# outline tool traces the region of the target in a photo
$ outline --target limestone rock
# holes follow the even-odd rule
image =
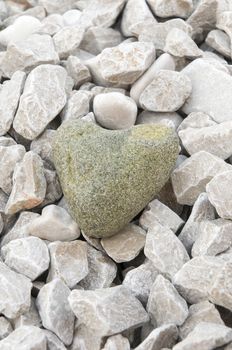
[[[42,135],[32,141],[30,146],[30,150],[37,154],[41,157],[44,162],[45,166],[49,168],[54,169],[54,167],[52,159],[52,149],[51,142],[52,144],[52,139],[55,133],[55,130],[50,129],[46,129]]]
[[[185,247],[190,254],[192,246],[198,237],[200,224],[206,220],[211,220],[215,219],[215,210],[208,198],[208,195],[204,192],[199,195],[199,196],[195,202],[192,209],[191,213],[186,223],[178,237],[181,241]]]
[[[232,223],[228,220],[220,219],[209,221],[203,221],[199,226],[199,232],[196,240],[192,248],[192,256],[194,257],[199,255],[203,255],[214,256],[228,249],[232,244]]]
[[[3,316],[0,316],[0,340],[1,340],[7,337],[13,330],[11,323]]]
[[[174,191],[177,198],[178,203],[189,205],[193,205],[200,193],[204,192],[207,184],[214,176],[223,172],[231,170],[231,165],[228,164],[221,159],[215,156],[210,153],[203,151],[199,151],[186,160],[177,168],[173,171],[172,176],[172,182]]]
[[[1,87],[0,94],[0,135],[6,134],[9,130],[13,121],[15,115],[19,100],[20,96],[22,92],[25,79],[25,72],[18,71],[13,74],[11,79],[9,81],[5,81]]]
[[[221,54],[225,57],[230,59],[231,57],[230,39],[228,35],[224,32],[221,30],[216,29],[211,31],[210,31],[205,41],[209,46]]]
[[[82,42],[81,40],[80,48],[94,55],[97,55],[101,53],[105,48],[112,47],[119,45],[122,41],[122,37],[119,31],[116,30],[111,28],[103,28],[100,26],[93,26],[88,29],[85,33]]]
[[[75,52],[75,51],[79,46],[83,38],[84,34],[84,29],[80,26],[76,25],[78,26],[70,26],[62,28],[62,29],[55,34],[53,38],[54,42],[55,48],[60,58],[60,59],[64,59]]]
[[[160,70],[165,70],[163,69],[171,70],[175,70],[175,62],[172,56],[166,53],[165,53],[158,57],[155,61],[141,77],[134,82],[132,86],[130,91],[130,95],[139,106],[139,98],[141,94],[144,90],[152,81],[155,77],[157,72]]]
[[[51,260],[50,268],[48,276],[47,281],[50,281],[56,278],[60,278],[64,282],[66,283],[69,288],[72,288],[81,280],[88,274],[87,246],[86,242],[76,240],[72,242],[54,242],[48,245],[49,249]]]
[[[206,187],[206,191],[209,197],[211,204],[215,207],[217,212],[219,216],[225,219],[232,219],[232,215],[231,194],[231,187],[230,185],[232,177],[232,171],[228,169],[228,171],[225,170],[225,172],[217,174],[212,179],[207,185]]]
[[[172,324],[167,324],[169,325],[164,325],[153,330],[141,344],[134,349],[137,350],[166,350],[163,348],[167,346],[171,348],[176,342],[178,338],[178,330],[176,326]]]
[[[33,298],[31,298],[31,304],[29,310],[18,317],[12,320],[12,322],[14,329],[24,326],[34,326],[41,327],[42,325],[42,323],[38,312],[35,303],[35,299]]]
[[[182,73],[172,71],[164,70],[159,70],[155,75],[152,81],[144,90],[140,95],[139,102],[142,108],[148,110],[156,112],[173,112],[179,109],[190,95],[192,90],[191,83],[190,79]]]
[[[196,58],[201,56],[202,54],[201,50],[198,47],[196,43],[192,40],[190,36],[183,31],[177,28],[173,28],[168,34],[166,38],[166,43],[164,49],[165,51],[174,56],[179,57]]]
[[[4,339],[0,341],[0,346],[1,350],[17,349],[18,350],[31,350],[35,349],[38,350],[42,350],[46,349],[47,345],[47,340],[45,335],[41,329],[37,327],[31,326],[23,326],[19,328],[18,328],[12,332],[9,336]]]
[[[59,66],[51,65],[40,65],[33,70],[29,75],[26,81],[24,91],[20,99],[19,107],[14,120],[13,126],[16,132],[24,137],[24,138],[32,140],[42,133],[48,124],[50,122],[57,116],[64,106],[66,102],[65,84],[67,76],[65,69]]]
[[[178,326],[183,324],[188,315],[188,307],[186,301],[182,298],[174,287],[169,280],[165,279],[162,275],[158,275],[151,289],[147,305],[147,310],[150,317],[153,325],[158,327],[167,324],[174,324]]]
[[[29,229],[30,234],[37,237],[51,241],[58,241],[56,240],[65,241],[70,241],[76,239],[80,236],[80,231],[76,222],[72,218],[66,210],[56,205],[50,205],[45,207],[42,211],[42,215],[36,219],[30,224]]]
[[[143,112],[139,114],[136,121],[136,125],[145,124],[161,124],[174,129],[175,130],[177,130],[183,120],[181,116],[178,113],[174,112],[170,112],[168,113],[143,111]]]
[[[145,243],[146,238],[145,231],[138,226],[133,224],[128,224],[125,228],[118,232],[117,235],[110,237],[101,239],[101,243],[108,256],[118,263],[129,261],[133,260],[140,252],[143,248]]]
[[[102,126],[106,128],[115,130],[120,129],[127,129],[133,126],[135,123],[137,115],[137,106],[133,99],[120,93],[116,92],[104,94],[99,94],[94,98],[93,105],[93,109],[97,122]]]
[[[44,286],[40,291],[36,300],[36,304],[44,327],[45,328],[53,332],[62,340],[65,345],[70,345],[72,341],[73,337],[74,325],[74,315],[72,311],[69,306],[68,299],[70,292],[69,288],[59,279],[55,279]]]
[[[180,17],[184,18],[188,17],[191,13],[193,9],[193,4],[192,0],[157,0],[149,0],[147,1],[155,15],[162,18],[173,17]]]
[[[219,123],[231,120],[231,113],[232,103],[230,99],[230,96],[232,92],[232,79],[230,75],[218,69],[208,62],[201,58],[196,60],[195,60],[186,66],[182,71],[182,73],[188,76],[192,83],[192,92],[182,109],[187,114],[194,112],[204,112],[212,117],[215,121]],[[221,96],[219,101],[218,96]]]
[[[184,340],[173,347],[173,350],[183,350],[202,349],[200,350],[213,349],[225,345],[232,340],[232,329],[223,325],[205,322],[200,322],[194,329]]]
[[[43,200],[45,196],[46,190],[46,180],[44,174],[42,161],[40,157],[31,151],[26,153],[21,162],[16,164],[13,176],[13,186],[12,191],[8,200],[5,211],[6,214],[13,214],[25,209],[30,209],[40,204]]]
[[[89,113],[90,109],[90,102],[93,96],[94,95],[90,92],[88,91],[84,91],[80,90],[82,91],[77,91],[72,93],[65,106],[61,114],[62,121],[65,121],[73,119],[78,119],[84,116]]]
[[[115,335],[108,338],[105,344],[104,348],[101,349],[103,350],[123,350],[130,350],[130,345],[129,340],[125,337],[124,337],[120,334],[116,335]]]
[[[217,123],[207,114],[203,112],[192,112],[184,119],[178,129],[179,132],[185,130],[189,128],[192,129],[198,129],[215,126],[218,126],[218,123]]]
[[[214,305],[207,301],[202,301],[202,302],[195,304],[191,305],[189,308],[189,314],[183,325],[179,328],[179,334],[181,339],[183,339],[187,337],[190,332],[192,332],[195,327],[201,322],[206,322],[223,325],[224,323],[221,318],[219,312]]]
[[[18,70],[20,70],[28,72],[36,66],[42,64],[54,64],[58,63],[59,59],[58,54],[56,53],[52,39],[49,35],[44,35],[34,34],[25,40],[10,44],[7,46],[7,50],[2,62],[1,68],[6,76],[10,77]],[[44,87],[45,87],[43,83],[40,84]]]
[[[91,80],[91,76],[89,70],[86,65],[84,65],[78,57],[70,55],[67,60],[65,66],[69,75],[71,76],[74,81],[75,87],[79,87],[83,84]]]
[[[133,295],[137,298],[145,305],[147,304],[147,301],[153,284],[158,274],[158,272],[155,267],[151,261],[147,260],[147,261],[139,266],[127,272],[122,284],[129,290],[130,290],[132,295]]]
[[[52,36],[58,32],[59,30],[63,28],[64,24],[64,20],[62,16],[60,14],[54,13],[55,14],[51,14],[44,18],[42,22],[40,23],[42,24],[40,30],[39,29],[39,34],[47,34]],[[58,55],[57,53],[57,57],[59,57]]]
[[[168,228],[163,226],[157,221],[153,227],[149,229],[146,237],[146,241],[144,251],[145,255],[152,261],[156,269],[163,274],[170,278],[174,276],[176,272],[180,270],[183,265],[189,260],[189,257],[186,250],[181,242],[172,231]]]
[[[46,11],[48,14],[53,13],[57,13],[62,14],[71,9],[72,9],[76,2],[75,0],[64,0],[61,2],[58,0],[53,0],[51,3],[50,0],[38,0],[39,5],[42,5],[46,10]],[[31,0],[28,2],[32,1],[34,0]]]
[[[218,14],[217,19],[217,27],[225,32],[226,32],[230,39],[231,41],[232,35],[232,30],[231,21],[232,15],[231,11],[223,11],[223,12]]]
[[[75,327],[73,342],[71,346],[70,345],[70,350],[77,350],[82,348],[80,347],[84,347],[85,350],[101,350],[102,348],[103,339],[100,335],[95,332],[93,334],[93,331],[89,328],[84,325],[85,324],[80,324],[76,329]]]
[[[88,291],[76,290],[72,291],[68,299],[72,309],[74,312],[80,323],[83,323],[93,331],[104,336],[109,336],[126,330],[132,328],[138,327],[149,320],[146,312],[139,301],[133,296],[130,293],[124,286],[118,286],[114,287],[93,291]]]
[[[28,278],[11,270],[8,266],[1,262],[0,263],[0,310],[1,314],[2,314],[8,318],[15,318],[19,316],[29,310],[31,299],[31,292],[32,284]]]
[[[62,125],[56,134],[53,145],[55,165],[60,179],[64,194],[70,207],[70,211],[84,232],[90,236],[99,237],[111,236],[125,226],[151,200],[155,193],[159,191],[168,179],[170,170],[178,152],[178,146],[176,137],[172,130],[161,126],[139,126],[123,131],[110,131],[102,129],[94,124],[77,121],[72,121]],[[120,171],[120,180],[116,184],[114,179]],[[156,174],[154,182],[150,183],[150,177],[154,178],[154,174]],[[128,182],[128,173],[130,173],[130,181]],[[104,187],[104,196],[101,194]],[[88,176],[82,176],[88,172]],[[93,160],[95,165],[92,169]],[[123,186],[125,181],[127,185]],[[94,196],[91,195],[94,190]]]
[[[76,9],[71,9],[67,11],[62,15],[62,16],[64,23],[65,26],[73,26],[78,24],[81,15],[81,11]]]
[[[115,263],[104,253],[96,249],[89,245],[88,244],[87,249],[88,267],[89,271],[87,276],[79,282],[79,286],[87,290],[92,290],[110,287],[117,274],[117,267]]]
[[[49,350],[67,350],[67,349],[64,345],[62,341],[52,332],[48,330],[43,329],[43,333],[44,333],[47,339],[47,345]]]
[[[156,199],[149,203],[140,217],[139,222],[140,226],[147,230],[153,227],[157,222],[158,221],[161,225],[170,229],[175,233],[177,232],[180,227],[184,224],[184,221],[174,212],[168,207],[162,203],[157,199]]]

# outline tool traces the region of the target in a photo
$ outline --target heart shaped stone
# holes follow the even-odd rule
[[[127,130],[113,131],[104,129],[92,123],[78,120],[73,120],[62,124],[55,134],[53,141],[53,155],[54,163],[58,173],[63,191],[73,217],[85,234],[94,237],[106,237],[115,234],[133,219],[153,198],[161,189],[168,179],[178,154],[178,139],[173,129],[158,125],[139,125]]]

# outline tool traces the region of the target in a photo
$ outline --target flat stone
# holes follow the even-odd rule
[[[165,0],[149,0],[147,1],[155,15],[162,18],[174,17],[178,17],[187,18],[191,13],[193,9],[193,4],[192,0],[171,0],[173,1]]]
[[[125,337],[124,337],[120,334],[116,335],[115,335],[108,338],[105,344],[104,348],[101,349],[103,350],[123,350],[130,350],[130,345],[129,340]]]
[[[4,339],[0,341],[0,346],[1,350],[17,349],[18,350],[31,350],[35,349],[38,350],[42,350],[46,349],[47,345],[47,340],[45,335],[41,329],[37,327],[31,326],[23,326],[19,328],[18,328],[12,332],[9,336]]]
[[[138,327],[148,321],[148,316],[141,303],[133,296],[130,293],[124,286],[116,286],[116,287],[101,289],[102,290],[91,291],[73,290],[68,298],[72,309],[74,312],[80,323],[83,323],[93,331],[104,336],[109,336],[129,329]]]
[[[12,322],[14,329],[24,326],[32,326],[41,327],[42,325],[42,323],[37,309],[35,303],[35,299],[33,298],[31,298],[31,304],[29,310],[18,317],[12,320]]]
[[[205,151],[199,151],[186,160],[177,168],[173,171],[172,176],[172,182],[174,191],[177,198],[178,203],[188,205],[193,205],[200,193],[205,192],[206,186],[214,176],[223,172],[231,170],[231,165],[226,163],[221,159]]]
[[[193,206],[191,213],[182,230],[178,237],[185,247],[190,254],[192,246],[198,237],[200,224],[206,220],[213,220],[215,219],[215,215],[216,213],[214,208],[210,202],[208,198],[208,195],[204,192],[199,195],[199,196],[196,200]]]
[[[216,29],[211,31],[210,31],[206,38],[205,42],[206,42],[208,46],[209,46],[225,57],[230,59],[231,57],[230,38],[226,33],[221,30]]]
[[[74,325],[74,315],[70,307],[68,302],[68,298],[70,294],[70,290],[60,279],[56,279],[46,284],[44,287],[42,287],[36,300],[36,304],[44,327],[45,328],[53,332],[62,340],[65,345],[70,345],[72,341],[73,337]]]
[[[11,79],[5,82],[1,85],[0,96],[0,135],[6,134],[9,130],[13,121],[17,108],[20,96],[22,92],[26,75],[24,72],[18,71],[13,74]]]
[[[67,74],[65,69],[59,66],[51,65],[41,65],[32,70],[26,81],[24,91],[21,97],[18,109],[14,121],[13,126],[16,132],[25,138],[31,140],[35,139],[38,135],[42,133],[46,127],[59,113],[65,105],[66,101],[65,82],[66,82]]]
[[[11,139],[9,137],[9,139],[5,137],[0,137],[0,152],[1,162],[0,183],[0,187],[5,193],[9,195],[11,193],[13,184],[13,174],[17,163],[21,162],[26,152],[25,148],[23,145],[17,144],[14,142],[11,143]]]
[[[97,57],[93,59],[94,66],[91,63],[91,59],[88,63],[88,66],[94,78],[97,73],[103,78],[103,80],[111,84],[123,85],[129,84],[133,84],[147,69],[151,65],[155,58],[155,46],[151,43],[133,42],[131,43],[122,43],[116,47],[104,49]]]
[[[182,71],[182,73],[188,76],[192,83],[192,92],[182,109],[187,114],[194,112],[204,112],[212,117],[215,121],[219,123],[231,120],[231,113],[232,103],[230,99],[230,96],[232,92],[232,77],[228,74],[218,69],[203,59],[197,59],[186,66]],[[221,96],[219,101],[217,96]]]
[[[82,49],[93,54],[93,55],[97,55],[101,53],[105,48],[113,47],[118,45],[123,41],[122,36],[119,31],[116,30],[111,28],[106,28],[99,26],[93,26],[88,29],[85,33],[81,42],[80,47]]]
[[[202,55],[202,51],[198,48],[197,44],[193,41],[189,35],[183,31],[177,28],[173,28],[168,34],[166,38],[166,43],[164,49],[164,51],[168,52],[170,54],[177,57],[184,57],[191,58],[193,59],[201,56]]]
[[[127,272],[124,279],[122,284],[129,290],[130,290],[132,295],[133,295],[140,300],[143,305],[146,305],[152,286],[158,274],[158,272],[155,267],[151,261],[148,260],[144,262],[144,263],[137,267]]]
[[[220,217],[224,218],[225,219],[232,219],[231,190],[230,182],[232,178],[232,171],[228,169],[228,171],[225,170],[225,172],[217,174],[213,177],[211,181],[207,184],[206,189],[206,191],[209,197],[209,200],[211,203],[215,208]]]
[[[156,23],[156,21],[145,0],[129,0],[127,2],[123,12],[121,24],[121,30],[124,36],[129,37],[133,36],[133,34],[130,28],[138,23],[149,21],[154,21],[152,22]]]
[[[72,218],[66,210],[56,205],[49,205],[44,208],[40,217],[37,218],[30,223],[29,229],[29,233],[34,236],[51,241],[70,241],[76,239],[80,236],[80,231],[76,222]]]
[[[165,113],[163,112],[155,112],[143,111],[143,112],[139,114],[136,120],[136,125],[145,124],[161,124],[174,129],[175,130],[177,130],[183,120],[181,116],[178,113],[174,112]]]
[[[144,230],[138,226],[134,224],[128,224],[125,228],[118,232],[117,235],[110,237],[101,239],[101,243],[108,256],[110,256],[115,262],[120,263],[133,260],[140,252],[144,248],[146,238],[146,234]]]
[[[93,109],[97,122],[102,126],[106,128],[115,130],[119,129],[127,129],[131,127],[135,124],[137,115],[137,106],[133,99],[118,92],[112,92],[105,94],[99,94],[94,98],[93,105]]]
[[[232,224],[230,220],[220,219],[209,221],[203,221],[199,226],[199,232],[196,240],[192,248],[192,255],[193,257],[201,255],[214,256],[227,250],[232,244]]]
[[[225,345],[232,340],[232,329],[223,325],[205,322],[200,322],[194,329],[185,339],[173,347],[173,350],[191,350],[193,349],[200,350],[213,349]]]
[[[83,38],[84,34],[84,29],[80,26],[76,25],[78,26],[71,26],[65,27],[59,30],[53,37],[55,48],[60,58],[60,59],[64,59],[75,52],[75,51],[79,46]]]
[[[139,102],[142,108],[148,110],[156,112],[174,112],[178,110],[185,103],[186,99],[190,96],[192,88],[190,79],[185,75],[181,73],[167,70],[159,70],[155,75],[152,81],[144,90],[140,95]]]
[[[63,124],[57,132],[53,144],[53,151],[55,164],[61,183],[62,188],[70,209],[70,212],[77,221],[81,228],[86,234],[97,238],[110,236],[119,231],[139,213],[151,200],[167,181],[178,152],[178,143],[172,129],[161,126],[143,125],[120,131],[108,131],[93,124],[74,120]],[[120,172],[120,180],[116,184],[114,180]],[[155,172],[155,180],[151,183],[150,179],[154,177]],[[128,172],[131,176],[128,182]],[[91,195],[94,187],[94,196]],[[94,161],[95,167],[91,167]]]
[[[186,301],[182,298],[174,287],[169,280],[165,279],[162,275],[158,275],[151,289],[150,294],[148,300],[147,307],[146,307],[152,323],[154,327],[159,326],[157,327],[167,324],[174,324],[178,326],[182,325],[186,319],[188,315],[188,307]]]
[[[2,262],[0,262],[0,310],[1,314],[2,314],[8,318],[15,318],[19,316],[29,310],[30,305],[31,301],[31,291],[32,285],[29,279],[22,275],[15,272]]]
[[[180,130],[178,134],[181,140],[184,147],[190,155],[191,155],[200,151],[205,151],[210,153],[220,158],[225,159],[229,158],[232,154],[232,147],[230,142],[232,135],[232,121],[222,123],[204,127],[200,128],[188,127],[184,130]]]
[[[221,318],[219,312],[214,305],[207,301],[202,301],[202,302],[195,304],[191,305],[189,308],[189,314],[183,325],[179,327],[179,334],[181,339],[183,339],[187,337],[190,332],[192,332],[197,325],[202,322],[206,322],[223,325],[224,323]]]
[[[7,47],[6,54],[4,55],[1,67],[2,70],[7,77],[12,77],[15,71],[21,70],[27,72],[34,68],[36,66],[42,64],[54,64],[58,63],[59,59],[57,52],[55,50],[53,42],[51,37],[48,35],[33,34],[25,40],[10,44]],[[42,82],[43,89],[45,87]]]
[[[76,350],[81,349],[82,346],[85,350],[101,350],[102,348],[103,342],[103,338],[94,332],[88,327],[87,328],[84,324],[80,324],[75,330],[74,332],[74,336],[72,345],[70,346],[70,350]]]
[[[62,121],[72,120],[74,119],[78,119],[84,116],[89,113],[90,109],[90,102],[93,96],[92,92],[82,90],[80,91],[76,91],[72,93],[65,106],[61,114]]]
[[[25,154],[21,162],[16,164],[13,176],[13,187],[5,209],[5,214],[14,214],[22,210],[34,208],[42,202],[45,196],[46,190],[46,180],[44,174],[43,166],[41,158],[36,154],[31,151]]]
[[[34,280],[44,272],[48,269],[50,261],[48,250],[46,245],[43,241],[36,237],[26,237],[24,238],[16,239],[3,246],[1,251],[2,257],[6,265],[17,272],[24,275],[30,279]]]
[[[87,244],[88,243],[76,240],[72,242],[54,242],[48,245],[49,249],[51,261],[49,272],[47,279],[48,282],[56,278],[60,278],[64,282],[66,283],[69,288],[72,288],[85,277],[87,276],[88,272],[87,247]]]
[[[87,249],[88,267],[89,271],[87,276],[79,282],[79,286],[87,290],[92,290],[110,287],[117,274],[117,265],[104,253],[94,248],[88,244]]]
[[[0,316],[0,340],[1,340],[7,337],[13,330],[11,323],[3,316]]]
[[[173,277],[189,259],[188,254],[180,240],[177,237],[169,228],[163,226],[157,222],[153,227],[149,229],[147,233],[145,246],[144,251],[146,257],[152,261],[155,267],[159,272],[163,274],[169,278]]]
[[[139,223],[142,228],[146,230],[151,229],[157,222],[158,221],[161,225],[170,229],[175,233],[178,231],[181,226],[183,226],[184,222],[177,214],[168,207],[162,203],[157,199],[156,199],[151,202],[148,205],[145,209],[141,216],[140,215]]]
[[[41,215],[32,212],[24,211],[20,213],[18,218],[16,222],[13,226],[3,237],[1,241],[1,247],[15,239],[17,239],[27,237],[30,235],[28,230],[29,224],[32,221]]]
[[[130,95],[139,106],[139,99],[141,94],[144,90],[152,81],[155,77],[158,71],[161,70],[167,69],[168,70],[175,70],[175,62],[172,56],[166,53],[165,53],[158,57],[155,61],[142,76],[133,83],[130,91]]]
[[[91,76],[89,70],[86,65],[84,65],[78,57],[70,55],[67,60],[65,65],[68,75],[70,75],[74,81],[75,87],[77,88],[81,86],[83,84],[90,81],[91,80]]]
[[[19,41],[27,39],[30,35],[38,31],[42,23],[39,20],[34,17],[30,16],[21,16],[15,20],[13,24],[9,25],[7,28],[3,29],[0,33],[0,44],[4,46],[6,46],[10,43],[15,43]]]

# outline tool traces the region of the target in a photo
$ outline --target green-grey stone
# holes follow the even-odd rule
[[[69,206],[72,215],[85,234],[94,237],[106,237],[115,234],[133,219],[153,198],[160,190],[166,182],[175,163],[178,153],[178,139],[173,129],[158,125],[139,125],[127,130],[114,131],[104,129],[92,123],[78,120],[72,120],[61,125],[54,136],[53,147],[53,158],[60,179],[63,192]]]

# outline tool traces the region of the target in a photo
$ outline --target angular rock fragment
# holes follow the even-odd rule
[[[34,34],[25,40],[10,44],[7,46],[7,50],[2,62],[1,68],[4,73],[7,77],[11,77],[16,71],[20,70],[28,72],[29,71],[38,65],[47,63],[48,64],[54,64],[58,63],[59,59],[57,52],[55,50],[54,45],[52,39],[49,35],[44,35]],[[43,88],[46,87],[42,83]]]
[[[190,79],[182,73],[166,70],[159,70],[154,76],[152,81],[144,90],[140,95],[139,102],[142,108],[150,111],[159,112],[174,112],[178,110],[185,103],[186,99],[190,96],[192,88]]]
[[[16,164],[13,176],[13,188],[6,206],[5,213],[8,214],[13,214],[18,212],[22,210],[34,208],[34,207],[39,205],[44,199],[46,191],[46,180],[44,174],[43,166],[41,158],[35,153],[30,151],[26,153],[21,162]]]
[[[157,0],[147,0],[147,1],[155,15],[162,18],[173,17],[180,17],[185,18],[189,16],[193,9],[193,4],[192,0]]]
[[[15,318],[19,316],[29,310],[30,305],[31,301],[31,292],[32,284],[28,278],[11,270],[8,266],[1,262],[0,263],[0,310],[1,314],[2,314],[8,318]]]
[[[62,121],[65,121],[73,119],[78,119],[84,116],[89,113],[90,109],[90,102],[93,96],[94,95],[90,92],[88,91],[84,91],[80,90],[82,91],[76,91],[72,93],[65,106],[61,114]]]
[[[117,267],[115,263],[104,253],[96,249],[89,245],[88,245],[87,249],[88,253],[88,266],[89,270],[88,274],[85,278],[80,281],[78,285],[83,288],[88,290],[92,290],[110,287],[117,274]]]
[[[194,329],[185,339],[173,347],[173,350],[183,350],[202,349],[200,350],[213,349],[228,344],[232,339],[232,329],[223,325],[205,322],[200,322]]]
[[[64,345],[62,341],[52,332],[48,330],[43,329],[43,333],[45,334],[47,341],[47,345],[49,350],[67,350],[67,349]]]
[[[199,232],[196,240],[193,245],[191,253],[193,257],[197,256],[202,255],[214,256],[228,249],[232,244],[232,223],[230,220],[220,219],[209,221],[203,221],[199,226]]]
[[[23,238],[16,239],[7,244],[3,246],[1,251],[4,262],[12,269],[19,273],[24,275],[30,279],[34,280],[44,272],[48,269],[50,260],[48,250],[46,245],[43,241],[36,237],[27,237]]]
[[[91,76],[89,70],[81,61],[78,57],[70,55],[67,60],[66,63],[65,67],[66,67],[68,73],[74,81],[75,87],[77,88],[81,86],[83,84],[91,80]]]
[[[207,184],[206,189],[207,195],[208,193],[209,200],[211,203],[215,208],[220,217],[221,217],[225,219],[232,219],[232,209],[231,192],[232,190],[230,184],[231,184],[232,176],[232,171],[228,169],[228,171],[225,170],[225,172],[217,174],[213,177],[211,181]]]
[[[39,29],[39,34],[47,34],[52,36],[57,33],[60,29],[62,29],[64,25],[64,21],[62,16],[60,14],[54,13],[55,14],[51,14],[44,18],[42,22],[40,23],[42,24],[40,30]],[[59,59],[58,53],[57,55],[58,59]]]
[[[62,340],[64,344],[69,345],[71,344],[73,338],[74,324],[74,315],[70,307],[68,302],[68,298],[70,294],[70,290],[60,279],[56,279],[46,284],[44,287],[42,287],[36,300],[36,304],[44,327],[45,328],[53,332]]]
[[[191,305],[189,308],[189,314],[183,325],[179,327],[179,334],[181,339],[183,339],[187,337],[190,332],[192,332],[195,327],[201,322],[206,322],[223,325],[224,323],[222,320],[218,311],[214,305],[207,301],[203,301],[196,304]]]
[[[186,301],[182,298],[174,287],[169,280],[165,279],[162,275],[158,275],[151,289],[146,308],[151,319],[152,324],[156,327],[156,324],[158,327],[169,323],[174,324],[178,326],[182,325],[186,319],[188,315],[188,307]]]
[[[149,229],[146,237],[146,241],[144,251],[145,255],[152,261],[156,269],[167,276],[168,278],[172,278],[176,272],[180,270],[183,265],[189,260],[188,254],[185,248],[181,242],[170,229],[161,225],[157,222],[153,227]]]
[[[215,156],[210,153],[203,151],[199,151],[186,160],[177,168],[173,171],[172,176],[172,182],[174,191],[177,198],[178,203],[183,204],[189,205],[193,205],[200,193],[205,192],[206,184],[216,175],[231,169],[231,165],[226,163],[221,159]]]
[[[161,225],[170,229],[175,233],[177,232],[180,227],[184,224],[184,221],[173,211],[168,207],[162,203],[157,199],[156,199],[151,202],[148,205],[140,217],[139,222],[140,226],[147,230],[153,227],[157,222],[158,221]]]
[[[84,325],[86,324],[81,324],[75,328],[73,342],[71,346],[70,345],[70,350],[77,350],[82,348],[80,347],[84,347],[85,350],[100,350],[102,349],[103,341],[104,338],[100,335],[95,332],[94,332],[89,328]]]
[[[87,246],[86,242],[76,240],[72,242],[54,242],[48,245],[49,249],[51,260],[50,268],[48,276],[47,281],[50,281],[56,278],[60,278],[64,282],[66,283],[69,288],[72,288],[81,280],[88,274]]]
[[[175,112],[170,112],[168,113],[143,111],[143,112],[139,114],[136,120],[136,125],[145,124],[161,124],[174,129],[175,130],[177,130],[179,126],[182,122],[183,120],[179,114]]]
[[[23,350],[34,350],[32,349],[41,350],[45,350],[47,346],[47,341],[46,337],[44,333],[40,328],[32,326],[23,326],[14,330],[9,336],[4,339],[0,341],[0,346],[1,350],[8,350],[12,349]]]
[[[80,323],[83,323],[92,330],[103,336],[108,336],[139,326],[148,321],[148,316],[141,303],[133,296],[130,293],[124,286],[118,286],[114,287],[93,291],[88,291],[76,290],[72,291],[68,299],[72,309],[74,312]]]
[[[9,81],[5,81],[1,86],[0,95],[0,135],[6,134],[9,130],[13,121],[15,115],[19,100],[21,94],[23,89],[25,78],[26,76],[24,72],[18,71],[14,73]]]
[[[29,310],[18,317],[12,320],[12,323],[14,327],[14,329],[24,326],[34,326],[41,327],[42,325],[42,323],[37,309],[35,303],[35,299],[33,298],[31,298],[31,304]]]
[[[50,122],[57,116],[64,106],[66,102],[65,84],[67,76],[65,69],[59,66],[51,65],[40,65],[33,70],[29,75],[26,81],[24,91],[20,99],[19,107],[14,120],[13,126],[16,132],[25,138],[32,140],[42,133],[48,124]]]
[[[126,350],[130,350],[130,345],[129,340],[125,337],[124,337],[120,334],[116,335],[115,335],[108,338],[103,349],[102,347],[102,350],[112,350],[117,349]]]
[[[55,48],[60,58],[60,59],[64,59],[75,52],[75,51],[79,46],[83,38],[84,34],[84,29],[80,26],[69,26],[63,28],[56,33],[53,37]]]
[[[50,205],[45,207],[42,211],[42,215],[36,219],[30,224],[29,229],[29,233],[34,236],[51,241],[58,241],[56,240],[65,241],[70,241],[76,239],[80,236],[80,231],[75,221],[74,221],[66,210],[58,206],[54,205]]]
[[[133,260],[140,252],[143,248],[145,243],[146,237],[145,231],[137,225],[132,224],[128,224],[125,228],[120,231],[115,235],[111,237],[101,239],[101,243],[108,256],[118,263],[120,263]]]
[[[217,17],[217,27],[225,32],[226,32],[230,39],[231,41],[232,35],[232,28],[231,23],[232,15],[232,11],[224,11],[220,13],[219,13]]]
[[[226,33],[221,30],[216,29],[211,31],[210,31],[206,38],[205,42],[212,48],[221,54],[225,57],[230,59],[231,57],[230,38]]]
[[[55,133],[55,130],[50,129],[46,129],[40,136],[32,141],[30,146],[30,150],[37,154],[41,157],[44,162],[45,166],[50,169],[54,169],[53,161],[51,151],[52,153],[52,149],[51,145],[52,139]]]
[[[218,126],[218,123],[217,123],[207,114],[203,112],[192,112],[184,119],[178,129],[179,132],[188,129],[198,129],[215,126]]]
[[[3,316],[0,316],[0,340],[1,340],[7,337],[13,330],[11,323]]]
[[[47,205],[52,204],[58,201],[62,196],[62,191],[58,176],[56,172],[56,171],[44,168],[44,173],[47,184],[46,192],[45,197],[43,201],[39,206],[39,207],[43,207]]]

